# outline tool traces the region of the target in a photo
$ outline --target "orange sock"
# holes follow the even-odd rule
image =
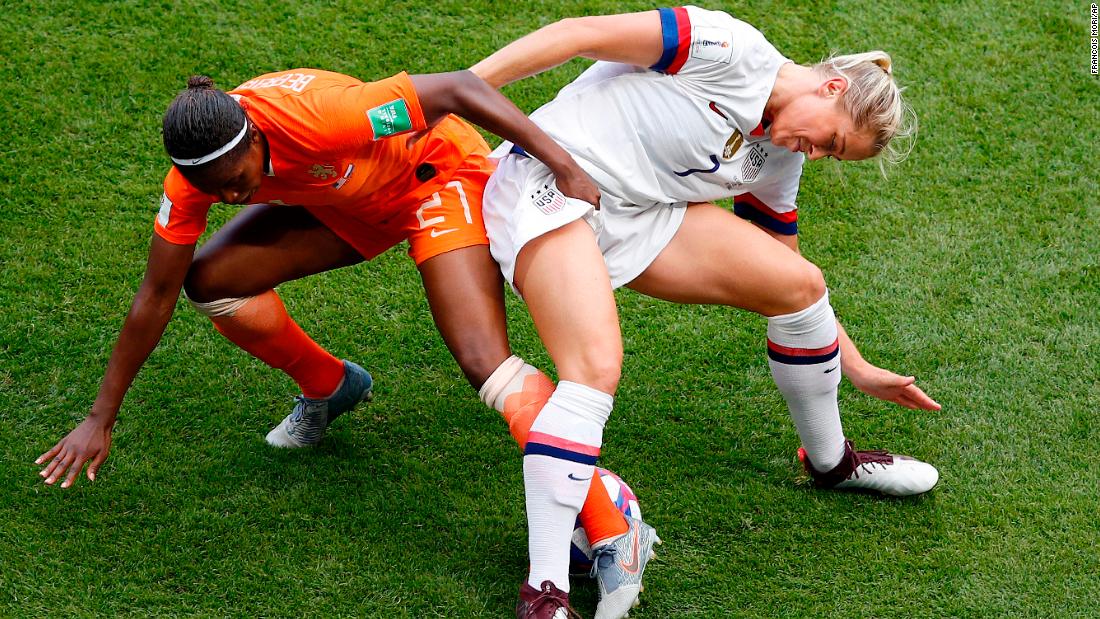
[[[623,514],[613,502],[601,480],[600,475],[596,474],[593,478],[584,504],[579,514],[579,518],[592,547],[598,546],[604,541],[627,533],[629,526]]]
[[[305,396],[312,399],[322,399],[331,396],[339,386],[344,376],[343,363],[312,340],[288,314],[281,300],[273,289],[252,298],[230,316],[210,317],[216,329],[230,341],[270,366],[286,373],[297,383]]]
[[[501,412],[509,426],[510,432],[518,444],[521,451],[525,448],[530,429],[539,413],[545,405],[555,389],[555,385],[547,376],[537,371],[523,377],[520,390],[505,395],[503,408]]]
[[[555,389],[554,383],[544,374],[516,357],[511,357],[487,380],[480,393],[484,401],[501,412],[521,450],[525,448],[530,428]],[[584,504],[579,514],[579,518],[593,547],[608,539],[626,533],[629,527],[622,513],[614,504],[598,475],[594,475]]]

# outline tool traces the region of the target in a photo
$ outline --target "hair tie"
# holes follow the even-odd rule
[[[195,158],[187,158],[183,159],[179,158],[171,157],[172,161],[178,165],[189,166],[195,166],[204,164],[218,158],[231,150],[240,143],[247,131],[249,124],[247,117],[246,117],[244,125],[238,134],[225,145],[206,155]]]

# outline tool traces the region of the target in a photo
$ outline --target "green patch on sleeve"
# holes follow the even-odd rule
[[[397,99],[366,111],[376,140],[410,130],[412,127],[412,123],[406,102],[402,99]]]

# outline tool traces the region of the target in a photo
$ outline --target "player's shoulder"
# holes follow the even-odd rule
[[[779,56],[779,53],[759,28],[724,11],[705,9],[693,6],[685,7],[690,18],[693,37],[694,52],[704,52],[708,46],[730,47],[736,56],[746,54],[750,56],[760,55],[771,56]],[[722,50],[710,50],[716,53]]]
[[[229,94],[253,97],[298,95],[315,92],[331,87],[344,87],[360,85],[364,82],[354,77],[335,72],[311,68],[298,68],[264,74],[246,81],[229,92]]]
[[[692,27],[713,27],[727,29],[740,35],[763,38],[762,32],[752,25],[736,17],[725,11],[702,8],[694,5],[685,5],[684,8],[690,20]]]

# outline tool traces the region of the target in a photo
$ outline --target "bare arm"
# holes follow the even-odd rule
[[[449,73],[410,76],[429,124],[451,113],[456,114],[522,147],[554,172],[557,185],[567,195],[599,206],[599,191],[595,184],[567,152],[536,125],[519,109],[495,89],[468,70]]]
[[[902,376],[873,365],[865,360],[838,320],[837,325],[839,346],[841,350],[842,374],[847,377],[857,389],[874,397],[892,402],[909,409],[940,410],[941,406],[915,385],[915,376]],[[798,236],[781,234],[758,225],[762,229],[797,253],[800,253],[798,245]]]
[[[470,70],[496,88],[552,68],[577,57],[626,63],[646,67],[656,64],[663,51],[661,20],[657,10],[639,13],[571,18],[567,18],[544,27],[513,42],[473,66]]]
[[[96,399],[86,419],[53,447],[36,460],[37,464],[48,463],[39,474],[51,485],[63,477],[62,487],[66,488],[74,482],[86,462],[90,460],[88,479],[94,480],[95,474],[109,453],[112,430],[124,397],[138,371],[160,340],[173,311],[194,252],[194,245],[174,245],[154,235],[151,243],[145,275],[132,304],[110,359]]]

